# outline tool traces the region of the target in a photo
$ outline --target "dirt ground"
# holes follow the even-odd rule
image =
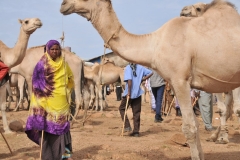
[[[89,116],[84,126],[79,123],[76,123],[71,130],[73,146],[73,160],[108,160],[112,159],[119,160],[190,160],[190,148],[173,142],[173,138],[179,142],[185,141],[181,131],[181,118],[175,118],[175,111],[173,108],[171,115],[164,117],[163,123],[154,123],[154,113],[151,112],[151,106],[147,103],[142,104],[141,122],[140,137],[130,137],[125,133],[123,138],[120,136],[122,127],[122,123],[118,109],[120,101],[116,101],[115,93],[113,92],[107,97],[109,107],[106,111],[102,112],[88,111]],[[205,131],[201,116],[197,116],[200,126],[200,137],[202,146],[206,160],[235,160],[240,159],[240,135],[236,133],[234,129],[237,125],[237,119],[234,115],[233,121],[228,121],[229,129],[229,137],[230,143],[224,145],[205,141],[210,136],[211,132]],[[30,160],[39,159],[40,147],[29,140],[24,132],[15,132],[12,134],[4,134],[14,153],[11,155],[2,137],[0,137],[0,159],[17,160],[15,159]],[[28,111],[21,110],[17,112],[9,111],[7,114],[8,121],[20,119],[26,122]],[[218,114],[214,112],[213,120],[213,126],[220,124]],[[82,119],[83,112],[81,111],[77,119],[80,122]],[[131,107],[128,111],[129,118],[132,118]],[[214,111],[218,109],[214,106]],[[13,109],[14,104],[13,102],[12,107]],[[2,128],[2,121],[1,123],[1,130]]]

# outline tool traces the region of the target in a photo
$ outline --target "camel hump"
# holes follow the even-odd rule
[[[209,3],[205,9],[205,12],[211,8],[212,8],[218,5],[227,5],[235,9],[236,10],[237,10],[235,5],[233,3],[223,0],[213,0],[210,4]]]

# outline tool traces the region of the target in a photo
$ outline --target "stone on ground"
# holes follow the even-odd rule
[[[186,146],[187,142],[186,144],[187,141],[184,135],[179,133],[175,134],[171,137],[171,139],[170,140],[177,144],[184,146]]]
[[[17,132],[18,131],[23,131],[23,121],[19,120],[12,120],[9,124],[9,128],[13,131]]]

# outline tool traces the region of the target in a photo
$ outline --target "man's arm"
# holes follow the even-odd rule
[[[151,77],[153,74],[153,73],[150,74],[142,78],[142,81],[144,81]]]
[[[131,97],[131,92],[132,84],[132,80],[128,80],[127,84],[128,82],[128,95],[127,96]]]

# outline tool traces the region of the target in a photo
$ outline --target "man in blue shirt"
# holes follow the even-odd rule
[[[125,89],[123,93],[123,98],[120,105],[119,110],[121,115],[122,121],[124,118],[125,109],[127,101],[127,95],[129,98],[128,106],[131,105],[133,114],[133,121],[134,127],[133,131],[130,135],[130,136],[139,137],[140,122],[141,104],[141,95],[143,94],[143,90],[140,87],[141,82],[151,77],[153,73],[152,72],[152,71],[140,65],[130,63],[132,64],[127,65],[124,72],[124,80],[126,83]],[[128,117],[126,116],[125,120],[124,129],[125,132],[130,131],[132,131],[129,121]]]

